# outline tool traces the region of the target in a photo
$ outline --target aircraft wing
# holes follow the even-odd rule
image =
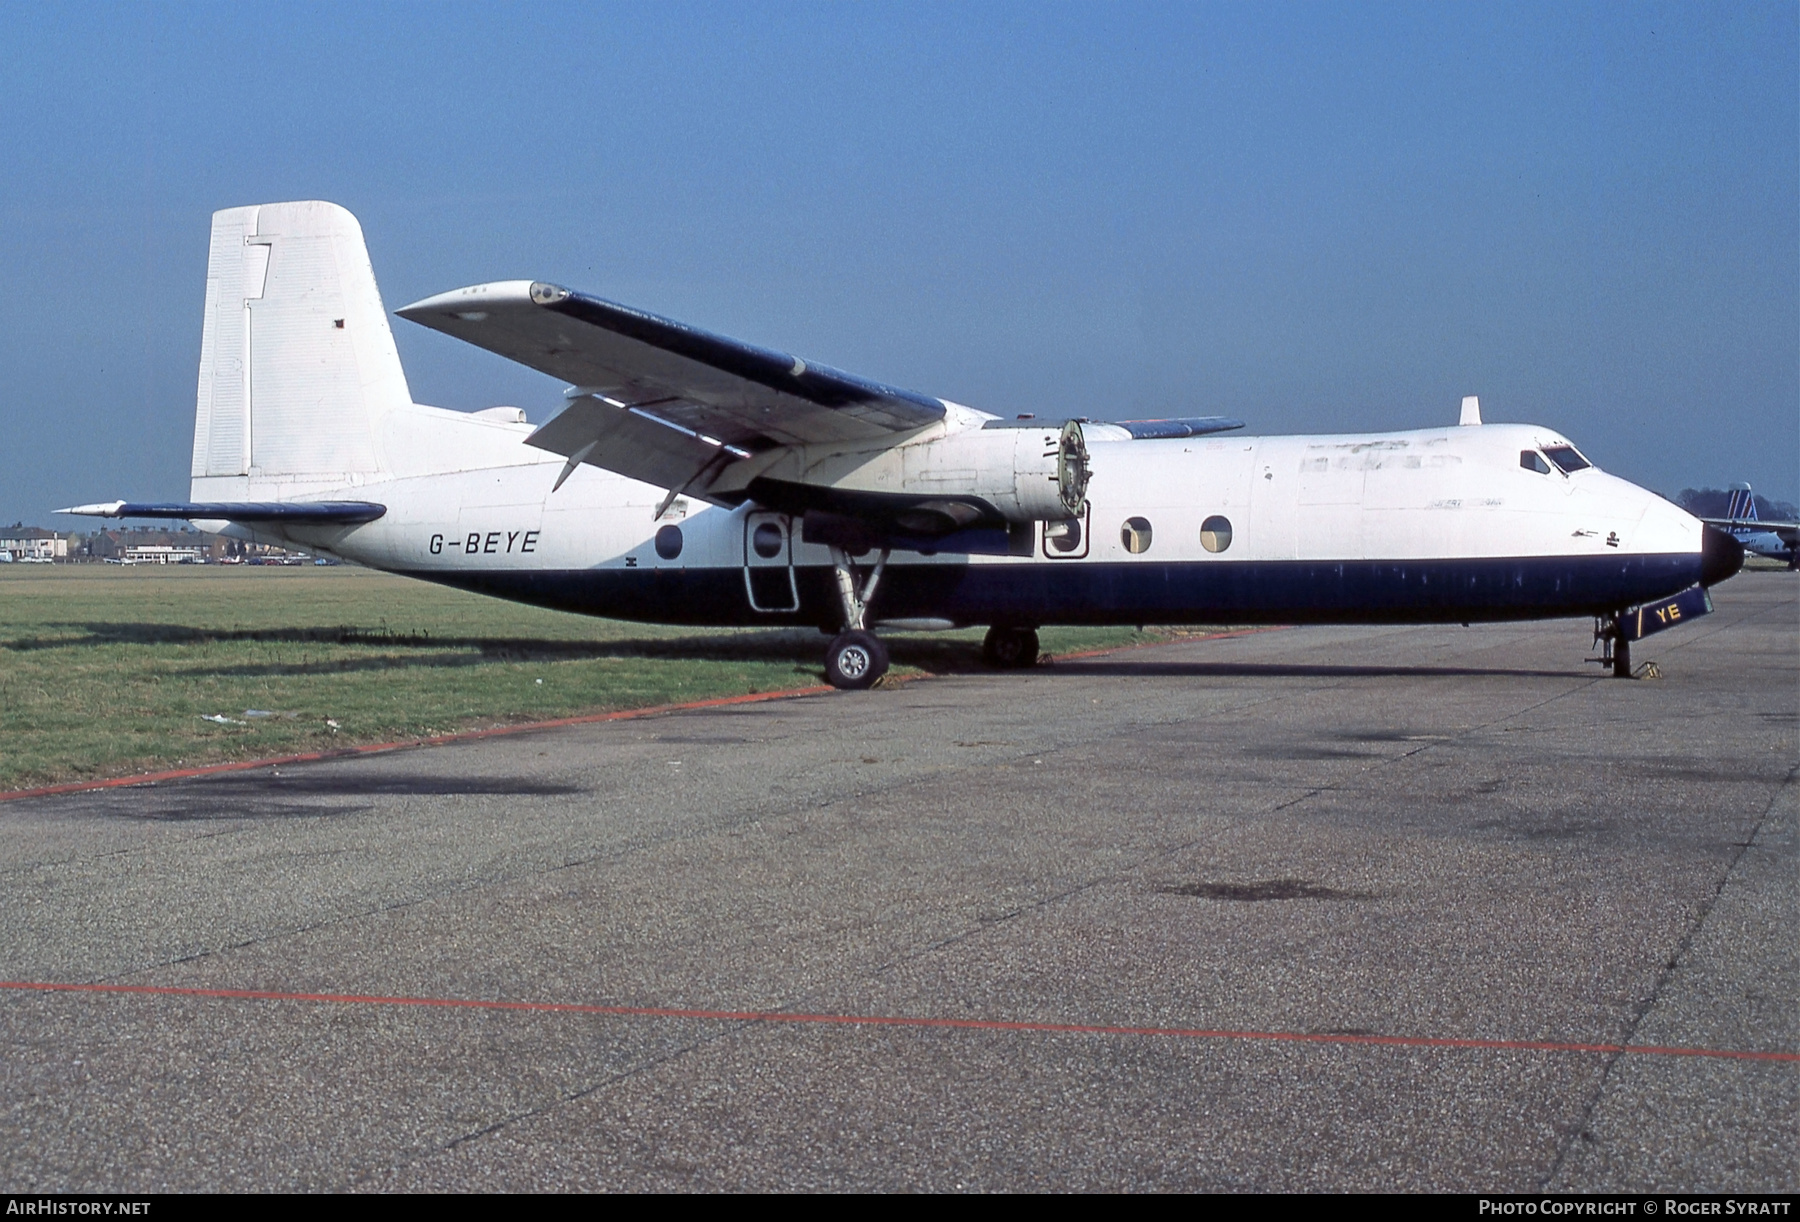
[[[944,401],[882,384],[544,282],[518,280],[476,285],[427,298],[397,310],[399,315],[568,382],[570,406],[527,438],[529,444],[568,459],[556,487],[584,462],[669,490],[713,500],[726,468],[759,453],[797,446],[875,448],[900,443],[948,415]],[[1118,422],[1099,435],[1117,439],[1162,439],[1196,437],[1243,426],[1220,416]],[[834,488],[834,504],[879,520],[912,500]],[[987,428],[1041,427],[1041,423],[988,420]],[[727,476],[721,505],[743,498]],[[940,484],[929,493],[940,500],[946,492]]]
[[[1751,531],[1777,534],[1788,546],[1793,547],[1800,538],[1800,522],[1769,521],[1753,518],[1701,518],[1704,523],[1729,531]]]
[[[1128,432],[1134,440],[1157,440],[1191,438],[1244,428],[1244,421],[1221,417],[1182,417],[1178,418],[1114,421],[1109,423]]]
[[[944,418],[943,402],[691,327],[665,318],[541,282],[515,281],[471,286],[401,307],[397,314],[571,383],[571,399],[589,405],[584,419],[550,422],[531,443],[569,457],[592,441],[600,443],[582,459],[665,487],[690,477],[725,446],[741,456],[773,446],[874,441],[916,430]]]

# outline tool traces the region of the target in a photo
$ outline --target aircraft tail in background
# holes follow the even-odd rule
[[[1728,532],[1748,551],[1763,557],[1784,562],[1792,569],[1800,567],[1800,523],[1760,520],[1756,506],[1756,499],[1749,483],[1732,484],[1725,518],[1718,519],[1706,518],[1701,520]]]
[[[1749,483],[1739,483],[1731,486],[1728,504],[1725,517],[1739,521],[1754,522],[1758,520],[1754,494]]]

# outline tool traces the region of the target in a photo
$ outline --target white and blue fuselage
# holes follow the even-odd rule
[[[1218,436],[1162,441],[1107,439],[1107,425],[1088,425],[1091,475],[1084,514],[1072,522],[1015,531],[1009,555],[894,552],[869,612],[873,623],[936,621],[947,625],[1250,622],[1476,621],[1601,614],[1674,593],[1709,577],[1702,522],[1657,495],[1591,466],[1566,473],[1540,456],[1571,444],[1553,430],[1526,425],[1490,424],[1370,435]],[[829,548],[807,541],[798,520],[748,504],[729,509],[679,496],[655,519],[666,490],[584,465],[552,493],[562,461],[523,443],[532,427],[419,407],[411,426],[436,433],[435,451],[456,434],[469,466],[345,486],[305,488],[307,499],[353,497],[387,506],[381,519],[353,526],[282,525],[231,530],[412,576],[574,612],[664,622],[719,625],[836,624],[840,613]],[[195,499],[221,499],[236,489],[195,484]]]

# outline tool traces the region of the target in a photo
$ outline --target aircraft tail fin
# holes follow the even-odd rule
[[[283,499],[315,489],[353,485],[385,471],[381,423],[384,414],[412,402],[357,220],[334,203],[310,201],[240,207],[217,212],[213,216],[192,467],[194,501]]]
[[[1726,518],[1742,521],[1758,521],[1754,495],[1748,483],[1739,483],[1732,486],[1726,514]]]

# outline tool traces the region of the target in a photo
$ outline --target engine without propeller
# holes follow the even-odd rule
[[[948,504],[978,498],[1009,522],[1021,523],[1078,516],[1086,491],[1089,473],[1088,456],[1080,422],[1072,420],[1063,423],[1026,421],[998,422],[901,449],[903,493],[941,495]]]
[[[711,491],[724,492],[740,478],[749,496],[768,507],[795,514],[822,512],[886,525],[911,535],[939,536],[977,525],[991,527],[1063,520],[1080,515],[1089,480],[1089,456],[1081,421],[994,420],[977,416],[964,427],[877,449],[792,447],[728,468]]]

